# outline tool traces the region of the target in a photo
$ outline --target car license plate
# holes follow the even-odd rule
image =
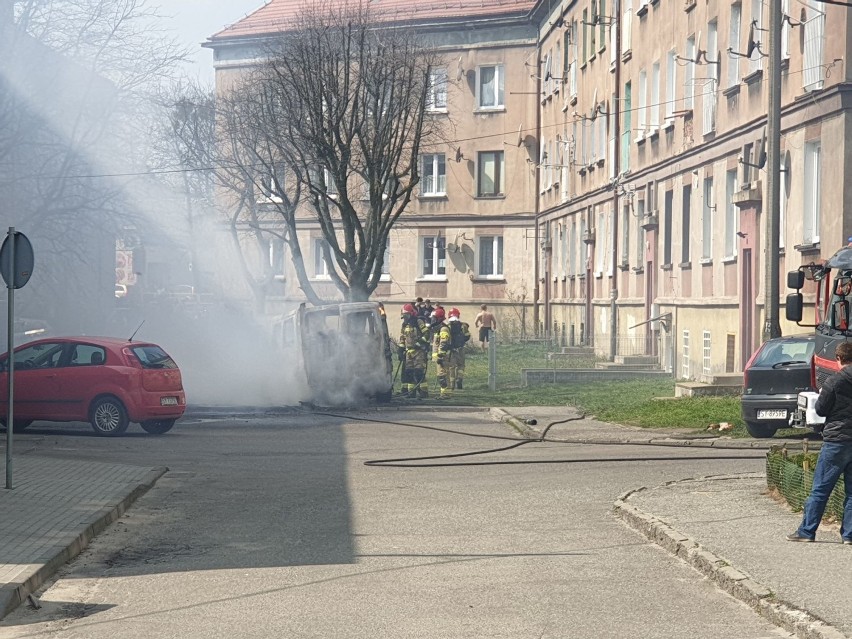
[[[161,400],[161,405],[164,406],[168,406],[177,405],[178,401],[177,397],[162,397]]]
[[[787,409],[764,409],[757,411],[757,419],[787,419]]]

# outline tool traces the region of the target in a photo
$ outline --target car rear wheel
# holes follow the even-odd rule
[[[174,425],[176,421],[175,419],[166,419],[162,420],[154,420],[144,421],[140,423],[141,427],[147,432],[151,434],[158,435],[168,432]]]
[[[91,409],[90,416],[90,423],[97,434],[103,436],[117,436],[123,434],[128,427],[129,423],[127,412],[121,401],[114,397],[102,397],[94,402]]]
[[[778,429],[770,425],[751,422],[746,422],[746,429],[751,436],[755,438],[772,438]]]

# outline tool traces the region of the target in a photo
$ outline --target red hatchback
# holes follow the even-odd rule
[[[157,344],[114,338],[79,337],[61,337],[34,341],[15,349],[14,400],[14,427],[16,431],[24,429],[36,420],[55,421],[88,421],[99,435],[114,436],[122,434],[131,422],[137,422],[150,434],[166,433],[184,413],[186,405],[180,370],[172,358]],[[0,418],[4,424],[8,414],[8,352],[0,357]]]

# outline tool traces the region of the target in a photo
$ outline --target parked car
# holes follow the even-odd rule
[[[166,433],[184,413],[186,405],[181,373],[176,363],[161,347],[153,343],[114,338],[78,337],[44,338],[15,348],[14,368],[14,430],[22,430],[37,420],[65,422],[88,421],[100,436],[117,436],[125,432],[131,422],[138,422],[145,431],[154,434]],[[8,373],[8,352],[0,356],[0,419],[4,426],[8,413],[7,381]]]
[[[771,438],[779,428],[787,427],[789,418],[796,409],[798,392],[813,390],[812,361],[815,343],[813,334],[782,337],[768,340],[757,349],[746,365],[743,378],[742,413],[749,434],[757,438]]]

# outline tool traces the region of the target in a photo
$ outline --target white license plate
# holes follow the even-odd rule
[[[757,411],[757,419],[787,419],[787,409],[764,409]]]
[[[161,405],[164,406],[168,406],[177,405],[179,400],[175,397],[162,397],[161,400]]]

